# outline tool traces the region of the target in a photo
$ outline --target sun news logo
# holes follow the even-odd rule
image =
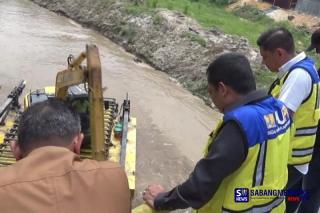
[[[234,192],[234,196],[235,202],[249,202],[249,189],[247,188],[235,188]]]
[[[234,201],[237,203],[245,203],[249,202],[249,200],[257,199],[261,199],[261,198],[265,199],[269,198],[270,199],[274,199],[274,197],[285,198],[287,197],[288,202],[300,202],[301,200],[305,200],[309,199],[309,193],[307,190],[297,189],[284,190],[283,188],[282,190],[276,189],[257,189],[239,188],[235,188],[234,191]]]

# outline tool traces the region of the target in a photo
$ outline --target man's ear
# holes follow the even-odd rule
[[[228,93],[228,89],[226,85],[222,82],[219,82],[218,84],[218,88],[217,88],[220,95],[222,95],[224,98]]]
[[[17,161],[23,158],[23,157],[20,146],[19,145],[17,141],[16,140],[12,140],[10,143],[10,147],[12,152],[13,152],[13,154]]]
[[[279,57],[283,57],[283,56],[286,52],[284,49],[280,48],[276,48],[274,51],[275,54]]]
[[[83,133],[78,133],[73,139],[73,143],[74,147],[73,151],[77,154],[80,155],[81,146],[83,141],[84,137]]]
[[[280,48],[276,48],[274,51],[274,52],[281,63],[283,63],[283,60],[286,60],[290,54],[290,53],[285,50],[286,49]]]

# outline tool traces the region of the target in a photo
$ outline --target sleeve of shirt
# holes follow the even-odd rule
[[[297,68],[292,71],[291,72],[288,77],[285,81],[280,93],[279,98],[291,111],[296,112],[299,107],[304,100],[308,97],[311,91],[312,87],[312,81],[311,77],[308,72],[303,69],[299,68]]]
[[[167,210],[182,209],[190,207],[198,209],[205,205],[214,195],[223,179],[238,169],[246,158],[248,150],[247,142],[242,131],[236,122],[230,121],[223,126],[211,147],[209,147],[209,152],[207,157],[201,159],[195,166],[194,170],[186,181],[180,185],[179,185],[168,192],[162,193],[156,197],[154,204],[156,210]]]

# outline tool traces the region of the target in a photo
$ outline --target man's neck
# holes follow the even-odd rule
[[[228,111],[228,110],[232,108],[236,105],[237,105],[237,103],[241,102],[242,99],[243,101],[244,95],[239,95],[241,94],[234,93],[232,100],[232,102],[231,102],[225,106],[223,110],[223,114]]]
[[[241,106],[249,103],[253,101],[255,101],[261,99],[265,97],[267,97],[267,93],[263,90],[254,90],[245,95],[239,95],[235,98],[233,99],[232,104],[230,104],[226,107],[224,109],[223,114],[227,113],[229,111]]]
[[[283,65],[290,61],[291,60],[297,55],[295,54],[288,54],[286,57],[285,56],[281,62],[281,65]]]

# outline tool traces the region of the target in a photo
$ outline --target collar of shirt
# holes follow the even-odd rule
[[[301,52],[301,53],[297,55],[293,58],[281,66],[279,69],[278,77],[281,78],[289,71],[291,67],[305,58],[306,58],[306,54],[303,52]]]
[[[257,101],[268,97],[269,96],[266,91],[262,90],[255,90],[246,95],[240,100],[231,106],[227,108],[224,112],[225,113],[230,111],[234,109],[247,104],[251,102]]]
[[[53,153],[68,154],[76,155],[76,154],[72,152],[72,151],[65,147],[55,146],[44,146],[42,147],[36,148],[29,153],[26,157],[38,155],[44,153],[49,154]]]

